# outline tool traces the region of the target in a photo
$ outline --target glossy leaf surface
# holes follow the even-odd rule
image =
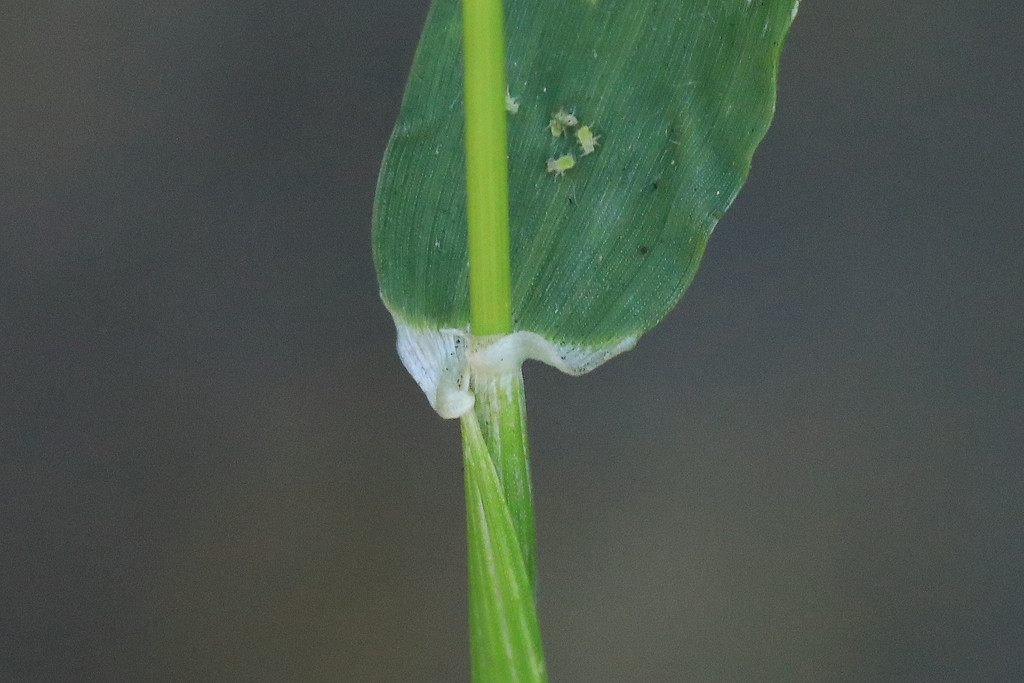
[[[765,134],[774,110],[776,73],[782,41],[796,11],[796,0],[506,0],[506,60],[509,91],[518,101],[518,112],[508,117],[513,328],[534,332],[556,344],[586,347],[607,346],[650,329],[673,307],[692,280],[711,231],[744,183],[755,148]],[[467,329],[468,311],[460,10],[458,0],[435,0],[419,45],[398,120],[382,167],[375,206],[373,244],[382,297],[398,322],[421,330]],[[572,113],[579,122],[555,137],[549,125],[554,112]],[[548,172],[548,161],[571,153],[576,163],[561,174]],[[597,139],[592,152],[586,155],[576,135],[584,124]]]

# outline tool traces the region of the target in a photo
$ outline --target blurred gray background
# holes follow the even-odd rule
[[[393,352],[393,327],[376,294],[368,235],[375,178],[428,1],[5,1],[0,30],[0,681],[468,681],[463,497],[458,425],[436,418]],[[526,366],[540,547],[540,616],[552,681],[1024,681],[1024,237],[1024,13],[1018,0],[804,2],[783,56],[777,116],[737,202],[718,227],[696,281],[680,306],[633,351],[581,380],[533,364]]]

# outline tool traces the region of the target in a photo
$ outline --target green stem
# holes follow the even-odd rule
[[[536,550],[534,517],[530,471],[524,387],[521,372],[491,376],[479,376],[474,377],[475,414],[502,489],[521,551],[531,591],[535,590],[536,574]]]
[[[466,172],[471,327],[474,335],[483,336],[511,333],[511,312],[508,207],[507,156],[503,23],[502,0],[463,0]]]
[[[470,380],[475,397],[475,407],[462,418],[467,516],[471,662],[474,681],[547,681],[535,605],[536,549],[522,378],[517,368],[514,373],[491,375],[475,373]],[[465,78],[465,125],[470,314],[471,330],[476,345],[512,331],[511,308],[503,20],[502,0],[463,0],[463,23]]]
[[[477,405],[462,420],[467,515],[471,661],[473,682],[516,681],[539,683],[547,681],[534,597],[535,562],[532,502],[526,453],[522,375],[516,373],[475,379]]]

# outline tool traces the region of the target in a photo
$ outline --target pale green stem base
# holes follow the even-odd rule
[[[462,418],[466,494],[470,599],[470,637],[473,681],[546,681],[534,595],[536,568],[535,538],[525,419],[525,402],[521,373],[474,377],[475,408]]]
[[[516,374],[477,378],[474,387],[476,400],[474,411],[508,504],[514,528],[517,534],[531,588],[535,588],[536,574],[536,552],[535,529],[530,470],[524,387],[521,372]]]

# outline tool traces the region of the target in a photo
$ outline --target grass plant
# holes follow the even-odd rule
[[[574,375],[586,372],[629,348],[673,307],[691,282],[713,228],[746,180],[755,148],[765,134],[774,110],[776,76],[782,41],[798,8],[795,0],[505,0],[451,0],[434,0],[415,58],[398,120],[384,159],[375,200],[373,246],[382,298],[396,321],[400,357],[439,415],[461,419],[468,541],[471,665],[474,681],[545,681],[546,675],[535,601],[537,566],[522,362],[533,357]]]

